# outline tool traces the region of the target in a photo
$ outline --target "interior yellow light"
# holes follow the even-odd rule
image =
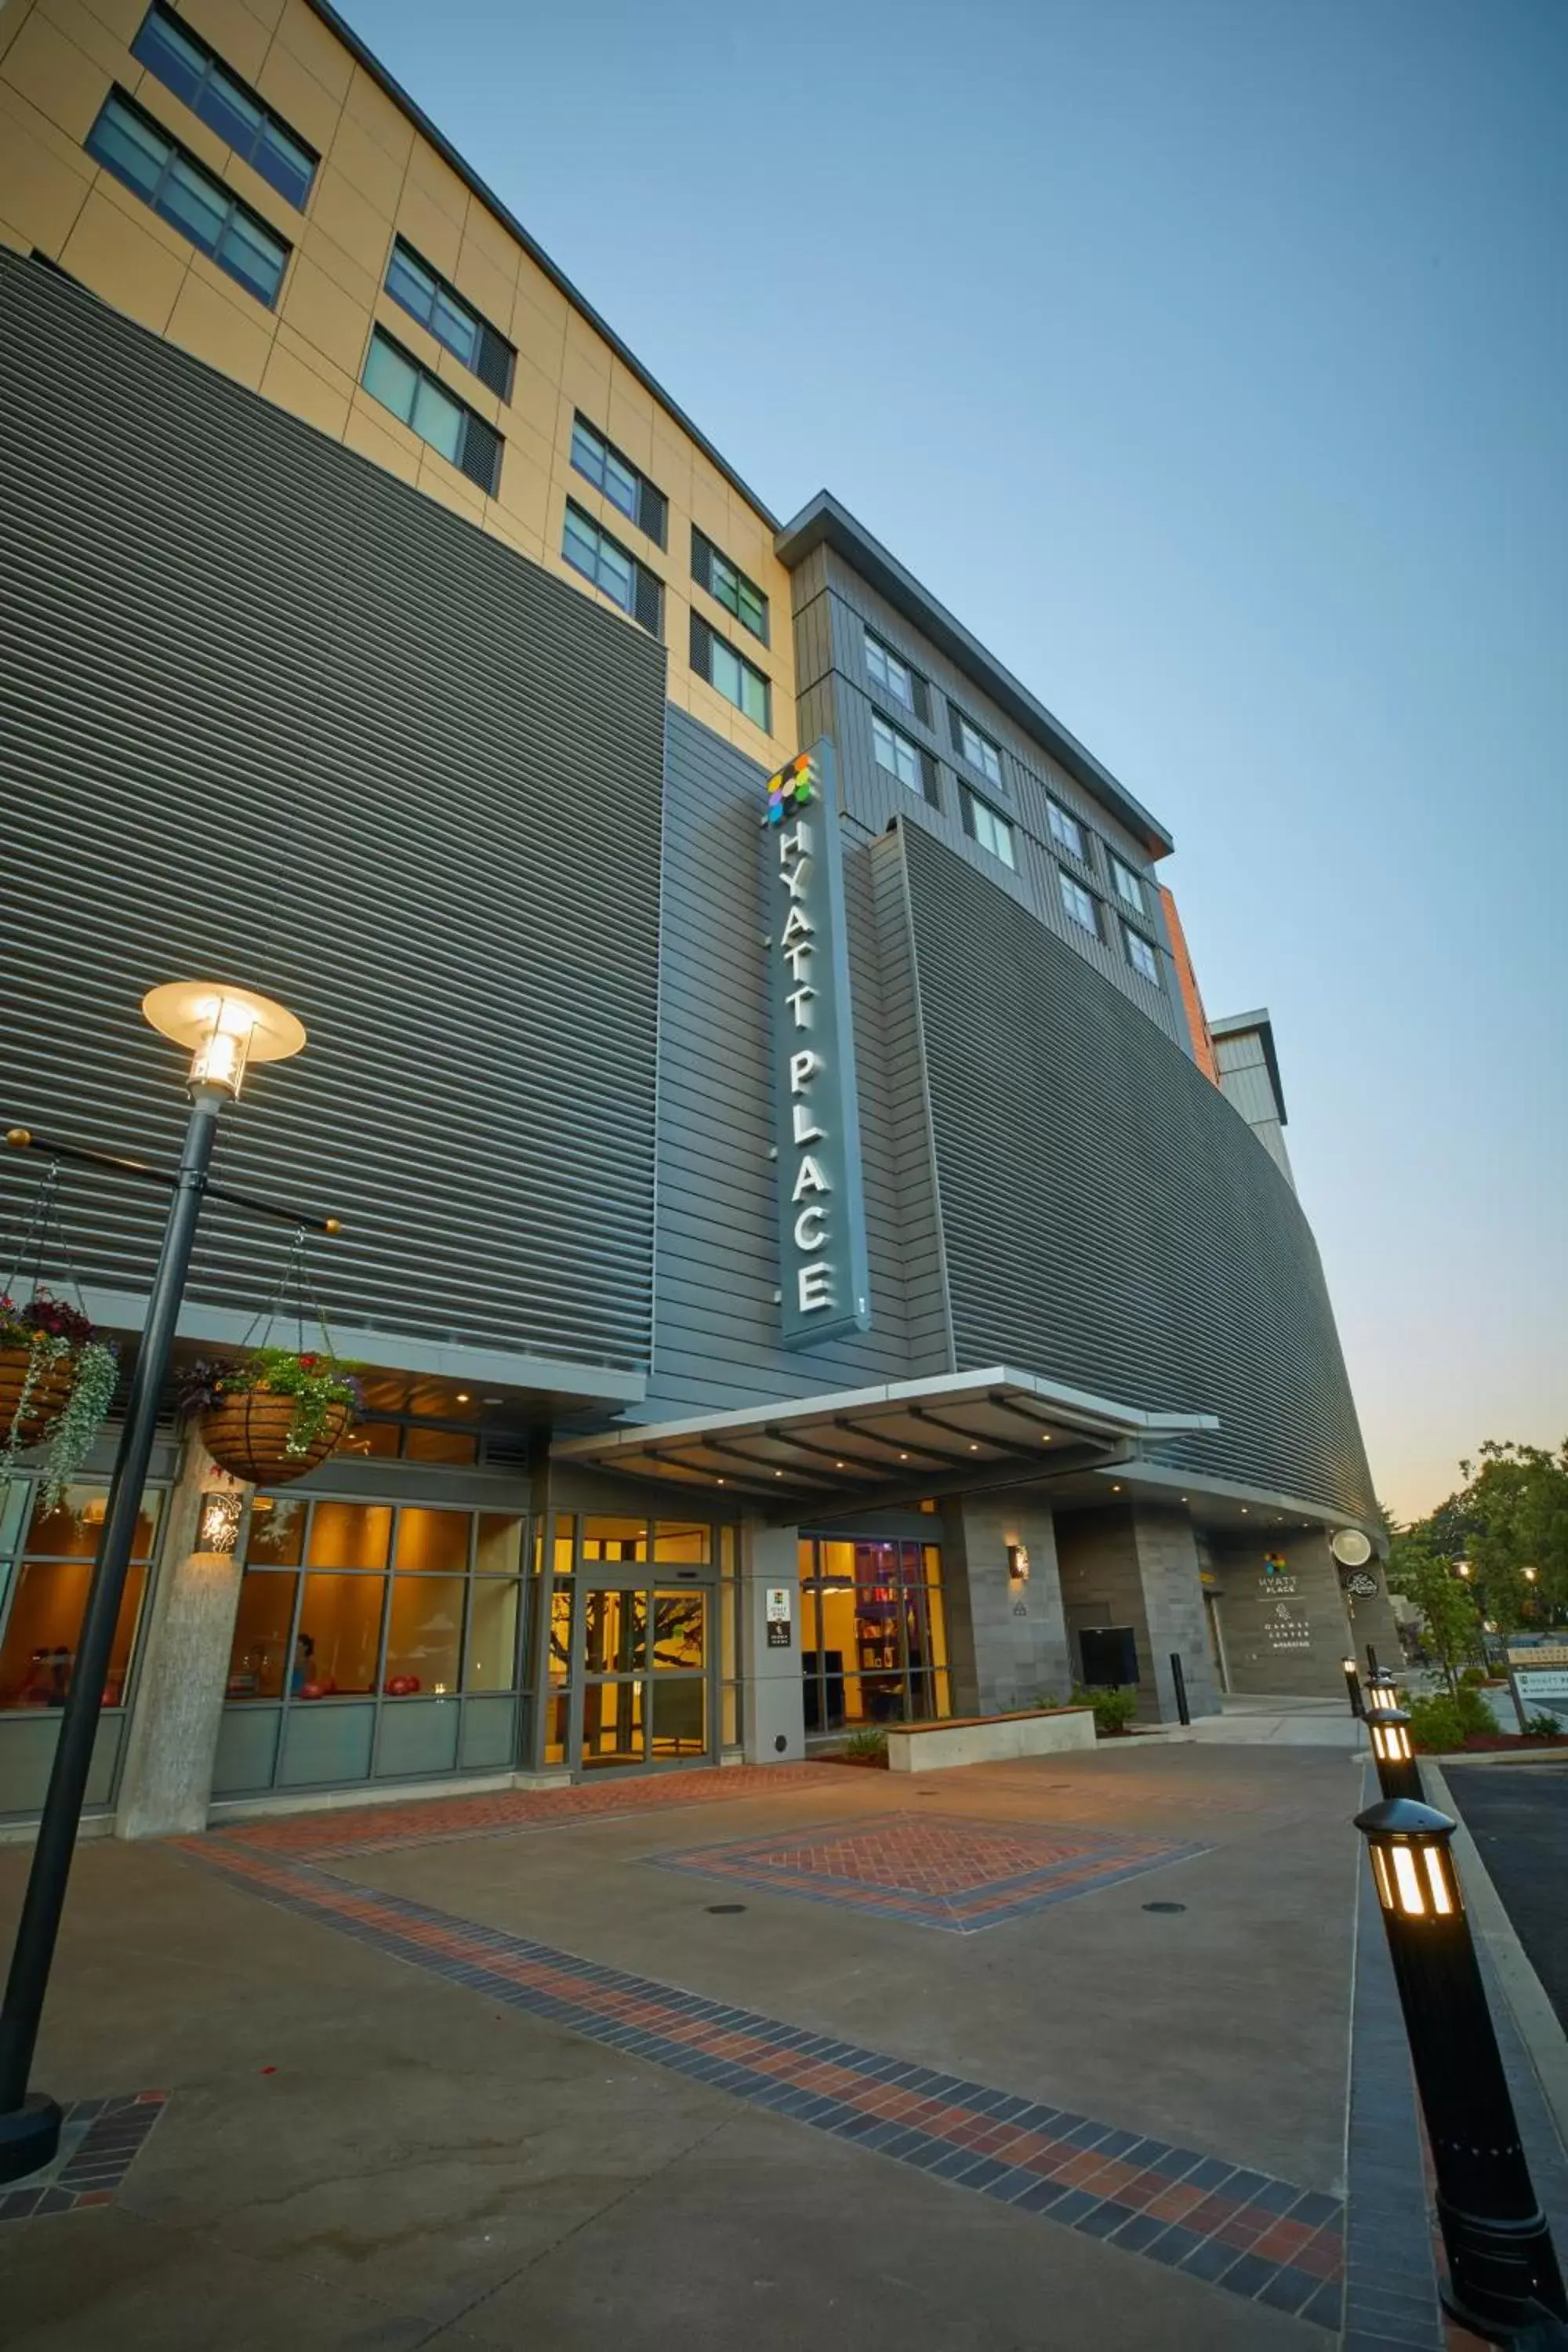
[[[1407,1846],[1396,1846],[1391,1850],[1398,1896],[1398,1906],[1407,1916],[1419,1917],[1426,1916],[1426,1902],[1414,1854]]]

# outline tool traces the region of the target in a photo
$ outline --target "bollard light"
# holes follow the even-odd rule
[[[1397,1798],[1373,1806],[1355,1819],[1368,1846],[1436,2174],[1437,2215],[1449,2266],[1442,2298],[1454,2315],[1491,2343],[1529,2341],[1528,2330],[1549,2316],[1568,2321],[1568,2305],[1548,2226],[1536,2197],[1520,2138],[1451,1853],[1454,1822],[1425,1804]]]
[[[1365,1713],[1360,1682],[1358,1662],[1353,1655],[1344,1658],[1342,1662],[1346,1682],[1348,1701],[1352,1717],[1360,1720]]]
[[[1383,1796],[1389,1800],[1406,1799],[1422,1804],[1425,1794],[1408,1729],[1410,1717],[1405,1711],[1388,1705],[1375,1704],[1366,1709],[1366,1719]]]

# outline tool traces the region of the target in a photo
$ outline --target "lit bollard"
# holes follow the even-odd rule
[[[1366,1709],[1365,1716],[1383,1797],[1386,1800],[1408,1800],[1420,1805],[1426,1801],[1418,1764],[1414,1754],[1408,1730],[1410,1717],[1405,1711],[1388,1705],[1374,1704]]]
[[[1455,1822],[1423,1803],[1394,1799],[1359,1814],[1355,1824],[1367,1840],[1436,2179],[1436,2209],[1449,2266],[1442,2299],[1458,2319],[1495,2344],[1556,2343],[1551,2322],[1568,2320],[1568,2305],[1551,2237],[1526,2165],[1449,1845]]]
[[[1359,1675],[1358,1663],[1354,1655],[1345,1657],[1342,1662],[1344,1674],[1351,1713],[1358,1720],[1363,1717],[1364,1710]]]

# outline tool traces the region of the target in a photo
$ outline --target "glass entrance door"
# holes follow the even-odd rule
[[[580,1591],[577,1622],[578,1664],[571,1678],[578,1697],[572,1748],[574,1760],[582,1770],[642,1769],[713,1760],[712,1647],[710,1638],[711,1591],[700,1585],[675,1587],[651,1582],[605,1584],[584,1582]]]

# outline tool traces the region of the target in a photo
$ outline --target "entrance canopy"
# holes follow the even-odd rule
[[[809,1397],[667,1423],[636,1425],[555,1443],[553,1459],[685,1487],[740,1493],[765,1503],[772,1517],[879,1507],[941,1494],[1024,1483],[1130,1459],[1160,1441],[1217,1428],[1213,1414],[1148,1412],[1003,1367]]]

